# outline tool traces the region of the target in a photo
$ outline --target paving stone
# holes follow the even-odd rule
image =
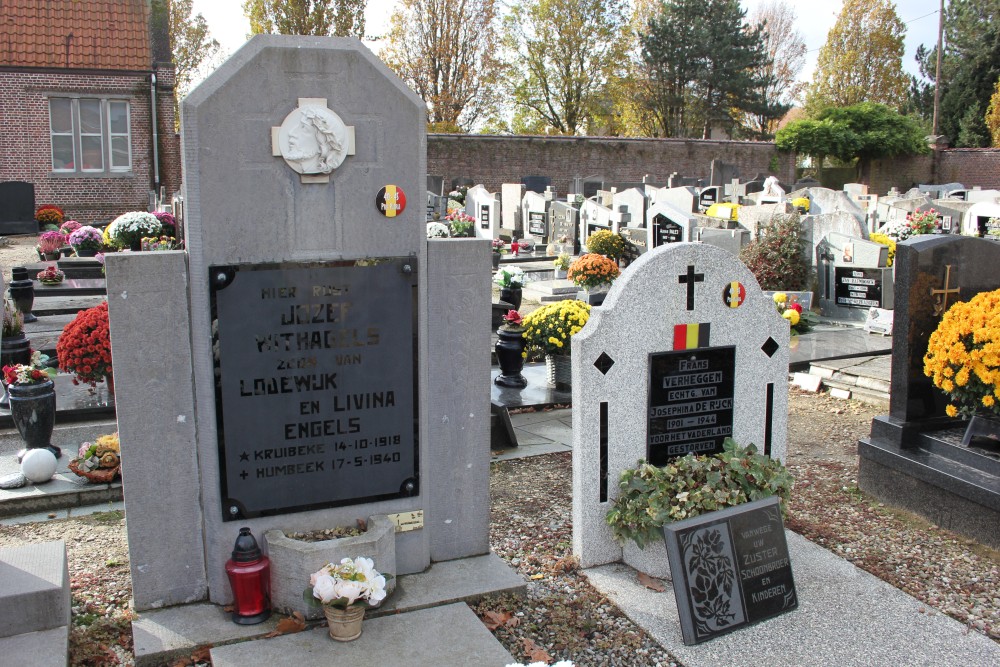
[[[70,619],[70,595],[68,569],[65,546],[61,540],[13,547],[0,547],[0,635],[4,637],[67,626]]]
[[[66,667],[69,645],[69,625],[64,625],[57,628],[38,631],[0,638],[0,653],[3,657],[2,664],[30,667]]]

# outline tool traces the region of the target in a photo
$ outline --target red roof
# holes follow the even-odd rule
[[[0,66],[114,70],[149,70],[152,66],[149,27],[149,0],[0,0]]]

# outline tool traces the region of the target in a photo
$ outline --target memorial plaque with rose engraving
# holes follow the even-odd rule
[[[798,603],[782,521],[778,496],[767,498],[665,525],[663,529],[684,643],[691,646],[737,629],[795,609]]]
[[[232,520],[370,502],[418,493],[415,323],[416,258],[389,258],[325,263],[210,267],[212,320],[215,337],[216,401],[223,517]]]

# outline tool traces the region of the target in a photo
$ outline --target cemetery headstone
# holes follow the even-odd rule
[[[612,197],[612,209],[618,213],[621,227],[645,227],[645,212],[647,205],[646,197],[642,191],[637,188],[630,188],[616,192]]]
[[[1000,202],[987,200],[973,204],[965,214],[964,213],[961,233],[966,235],[984,237],[988,235],[990,230],[990,220],[993,219],[1000,221]]]
[[[698,199],[698,210],[702,212],[706,210],[712,205],[721,201],[721,187],[717,185],[713,185],[704,188],[700,191]]]
[[[484,186],[476,185],[468,190],[466,197],[466,214],[474,218],[475,237],[491,240],[499,237],[499,205],[495,194],[488,192]]]
[[[522,177],[522,184],[526,191],[542,194],[551,184],[551,178],[546,176],[538,176],[534,175]]]
[[[771,497],[665,525],[663,529],[684,644],[694,645],[797,608],[798,602],[778,497]]]
[[[34,184],[20,181],[9,181],[0,183],[0,235],[11,234],[38,233],[39,229],[34,217],[35,213],[35,191]]]
[[[832,318],[865,321],[871,308],[882,308],[890,311],[894,307],[892,269],[887,267],[888,250],[886,246],[857,237],[831,232],[824,237],[817,249],[818,256],[819,302],[824,315]]]
[[[1000,198],[1000,190],[992,189],[974,189],[966,191],[966,201],[974,203],[982,202],[984,201],[994,203]]]
[[[546,220],[546,209],[548,202],[542,194],[529,190],[525,192],[521,204],[522,210],[521,215],[524,226],[524,234],[523,238],[535,244],[547,243],[548,235]]]
[[[565,252],[571,255],[579,254],[579,231],[578,210],[572,205],[566,202],[554,201],[549,208],[548,215],[551,242],[557,245],[557,254]]]
[[[654,188],[649,193],[648,200],[649,206],[658,202],[667,202],[684,212],[693,213],[699,211],[699,194],[696,188],[688,186],[678,186],[680,187],[660,188]]]
[[[733,179],[738,179],[740,175],[739,169],[737,166],[725,163],[721,160],[717,159],[713,159],[710,164],[710,171],[709,186],[720,186],[731,183]]]
[[[579,218],[580,220],[580,232],[581,246],[585,248],[587,240],[591,234],[599,230],[605,229],[611,231],[615,231],[612,221],[612,217],[613,213],[610,208],[601,205],[594,200],[588,199],[581,205]]]
[[[427,241],[421,206],[405,206],[405,194],[425,191],[425,105],[357,39],[258,35],[253,38],[184,99],[182,104],[188,251],[118,254],[106,260],[119,430],[129,449],[123,460],[134,602],[138,611],[205,600],[227,605],[232,599],[224,567],[240,526],[248,526],[259,539],[269,530],[304,531],[348,525],[372,515],[423,517],[395,535],[396,574],[422,571],[432,562],[488,552],[488,403],[476,389],[489,372],[454,372],[454,359],[475,359],[486,344],[488,287],[480,278],[490,250],[485,242]],[[354,140],[340,143],[342,162],[323,173],[334,143],[318,134],[328,129]],[[243,217],[231,212],[246,211],[269,223],[248,236]],[[184,332],[169,346],[148,345],[164,331]],[[287,122],[303,141],[285,141],[280,128]],[[428,314],[448,312],[447,322]],[[218,117],[231,119],[220,132]],[[293,155],[302,172],[286,162]]]
[[[427,191],[439,196],[445,195],[444,188],[444,178],[441,176],[427,174]]]
[[[706,227],[699,227],[697,230],[697,238],[693,239],[709,245],[721,248],[733,255],[738,256],[742,248],[750,243],[752,237],[749,230],[740,228],[734,229],[721,229]]]
[[[661,201],[651,206],[647,211],[647,218],[650,229],[650,235],[653,248],[666,244],[692,240],[693,230],[697,223],[697,219],[693,213],[687,213],[673,206],[669,202]]]
[[[705,453],[720,451],[722,440],[729,435],[742,444],[755,443],[759,450],[777,459],[785,458],[789,327],[760,289],[752,274],[735,256],[721,249],[697,243],[674,243],[646,252],[614,283],[603,305],[593,311],[586,327],[572,339],[573,397],[573,549],[583,568],[621,560],[655,576],[667,567],[665,554],[619,547],[604,519],[622,471],[635,465],[638,458],[661,461],[690,452]]]
[[[520,184],[513,184],[505,183],[501,185],[501,215],[502,227],[506,232],[511,234],[515,237],[521,237],[523,234],[523,229],[521,217],[521,204],[524,193],[524,186]]]

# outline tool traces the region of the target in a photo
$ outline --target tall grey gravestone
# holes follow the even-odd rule
[[[182,113],[187,252],[118,254],[108,259],[107,276],[123,457],[133,591],[137,610],[204,600],[224,604],[232,600],[224,568],[240,526],[249,526],[260,541],[267,530],[301,531],[345,525],[373,515],[408,516],[411,530],[395,533],[396,575],[423,571],[432,562],[488,553],[489,479],[488,396],[487,312],[475,305],[489,301],[489,244],[484,241],[429,241],[424,237],[425,111],[422,101],[356,39],[256,36],[183,100]]]
[[[613,285],[602,307],[594,308],[586,326],[572,339],[573,411],[573,549],[583,568],[623,560],[637,569],[654,575],[668,566],[661,543],[658,562],[652,564],[648,553],[620,547],[613,539],[604,517],[616,495],[619,474],[642,458],[658,465],[685,454],[721,452],[724,438],[732,437],[742,445],[753,443],[764,453],[783,461],[786,449],[788,348],[789,328],[743,263],[723,249],[697,243],[681,242],[658,247],[642,255]]]

